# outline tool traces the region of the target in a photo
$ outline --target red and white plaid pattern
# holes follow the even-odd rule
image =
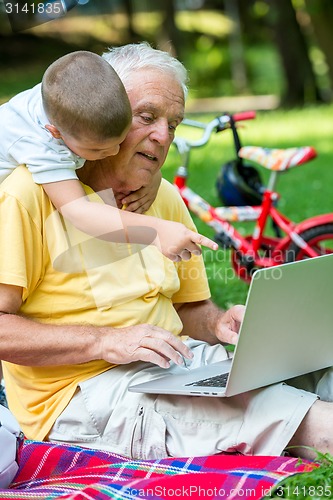
[[[244,498],[259,499],[269,492],[274,485],[289,475],[311,469],[313,465],[306,463],[299,465],[297,459],[284,457],[260,457],[233,455],[220,455],[201,457],[175,458],[147,461],[135,461],[110,453],[76,447],[41,442],[25,441],[21,447],[19,461],[19,471],[9,490],[0,490],[0,498],[49,500],[57,498],[79,500],[134,499],[159,499],[166,500],[173,497],[192,499],[206,498],[213,499],[220,498],[237,499]]]

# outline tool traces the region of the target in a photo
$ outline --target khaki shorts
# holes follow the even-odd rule
[[[136,459],[155,459],[171,456],[194,456],[215,454],[222,451],[256,455],[280,455],[297,429],[309,409],[318,397],[314,394],[282,383],[228,398],[182,396],[148,395],[128,392],[127,388],[130,383],[137,383],[161,376],[165,372],[161,368],[145,363],[134,363],[130,365],[119,366],[81,383],[70,403],[56,421],[48,437],[50,441],[68,443],[112,452]],[[189,340],[188,343],[194,354],[193,367],[227,358],[227,353],[222,346],[210,346],[205,343]],[[171,370],[178,371],[179,367],[173,366]]]

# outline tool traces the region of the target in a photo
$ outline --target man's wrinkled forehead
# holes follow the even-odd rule
[[[136,112],[147,112],[152,113],[155,117],[161,114],[163,110],[162,107],[155,103],[150,100],[144,100],[146,101],[136,103],[136,106],[133,106],[133,110],[135,109]],[[165,107],[169,114],[172,119],[181,122],[184,118],[184,104],[180,102],[178,106],[175,101],[171,101],[173,105]]]

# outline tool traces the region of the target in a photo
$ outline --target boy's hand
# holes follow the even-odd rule
[[[155,227],[158,234],[155,244],[164,255],[174,262],[178,262],[182,260],[189,260],[192,255],[201,255],[202,251],[199,245],[205,246],[213,250],[217,250],[218,246],[217,243],[206,237],[200,234],[190,230],[183,224],[175,222],[156,219],[157,223]]]
[[[125,197],[121,201],[121,203],[126,206],[127,211],[135,212],[141,214],[145,213],[150,207],[154,201],[157,195],[158,190],[160,186],[162,176],[160,170],[154,175],[151,183],[147,186],[145,186]]]

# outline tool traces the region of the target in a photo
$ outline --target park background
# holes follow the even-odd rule
[[[101,54],[109,46],[146,40],[159,49],[170,51],[187,66],[190,77],[190,90],[186,113],[205,122],[224,111],[233,112],[253,109],[257,111],[257,119],[247,123],[241,131],[243,143],[272,147],[289,147],[301,145],[312,145],[317,149],[318,159],[285,175],[278,186],[281,197],[279,208],[288,216],[297,221],[319,213],[332,212],[331,173],[333,162],[333,30],[333,2],[329,0],[81,0],[63,17],[26,29],[14,30],[6,11],[6,0],[1,0],[0,8],[0,102],[4,102],[17,93],[38,83],[47,66],[56,58],[71,51],[85,49]],[[233,153],[231,136],[226,133],[213,138],[207,146],[192,153],[190,186],[213,204],[220,204],[214,184],[222,163],[231,158]],[[245,301],[248,285],[235,278],[229,263],[230,253],[221,249],[216,252],[205,251],[204,255],[214,301],[224,307]],[[172,180],[179,159],[172,149],[162,172],[167,179]],[[195,219],[200,231],[212,237],[211,230]],[[239,225],[238,229],[247,235],[251,228]]]

